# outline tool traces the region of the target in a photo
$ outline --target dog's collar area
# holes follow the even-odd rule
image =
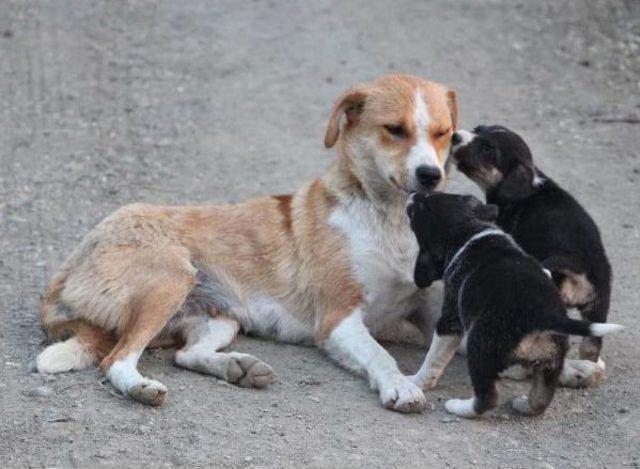
[[[498,235],[511,239],[508,235],[501,230],[496,228],[489,228],[473,235],[465,242],[461,248],[459,248],[444,269],[443,278],[447,276],[449,272],[462,255],[466,249],[477,240],[490,236]]]

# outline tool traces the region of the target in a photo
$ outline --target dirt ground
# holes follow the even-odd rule
[[[588,0],[445,0],[277,2],[273,0],[229,1],[35,2],[0,0],[0,467],[96,466],[335,467],[506,467],[511,468],[640,467],[640,315],[640,3]],[[598,221],[616,274],[610,319],[629,326],[623,333],[605,341],[606,381],[594,390],[561,389],[545,417],[519,419],[505,407],[482,421],[460,421],[443,413],[443,399],[469,395],[470,385],[462,359],[457,356],[436,389],[427,394],[431,409],[420,415],[401,415],[382,409],[364,381],[337,367],[315,349],[242,338],[234,349],[255,354],[274,367],[278,380],[266,391],[246,390],[172,366],[172,351],[154,351],[143,355],[141,370],[169,386],[168,400],[162,408],[149,408],[111,394],[96,370],[52,376],[29,373],[29,364],[41,349],[44,336],[37,319],[37,300],[46,282],[81,236],[116,207],[134,201],[173,203],[238,200],[261,194],[290,192],[307,179],[322,174],[332,157],[322,146],[325,123],[334,98],[351,84],[399,70],[446,82],[458,91],[462,126],[498,122],[518,130],[529,142],[540,167],[576,195]],[[426,351],[405,344],[390,347],[404,372],[414,372]],[[501,384],[503,399],[523,392],[525,384],[506,381]],[[475,192],[460,174],[453,173],[450,188]]]

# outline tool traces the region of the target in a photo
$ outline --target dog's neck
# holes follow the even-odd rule
[[[495,204],[499,207],[501,212],[505,209],[511,207],[517,207],[528,199],[539,193],[550,180],[547,176],[534,166],[534,176],[530,190],[530,193],[524,197],[513,199],[505,199],[499,196],[500,189],[500,185],[490,189],[485,192],[486,199],[487,203]]]
[[[404,223],[408,225],[408,221],[405,212],[407,196],[382,178],[373,168],[369,171],[364,170],[365,174],[360,174],[363,170],[358,171],[353,162],[353,158],[349,158],[346,154],[342,153],[336,157],[324,179],[327,189],[342,203],[348,203],[355,199],[367,202],[384,216],[396,224]]]
[[[492,226],[490,227],[485,227],[484,229],[477,231],[463,241],[457,241],[457,249],[453,246],[448,251],[447,256],[445,256],[445,260],[443,277],[446,277],[455,267],[459,261],[464,255],[467,249],[474,243],[479,240],[489,236],[500,236],[509,238],[509,235],[508,235],[498,228]]]

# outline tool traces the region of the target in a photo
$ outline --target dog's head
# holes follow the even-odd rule
[[[482,188],[492,199],[500,201],[511,201],[527,197],[532,192],[534,185],[535,171],[530,150],[522,138],[517,134],[504,127],[495,125],[491,126],[478,126],[471,132],[463,130],[456,131],[452,139],[451,159],[458,169]]]
[[[414,271],[414,280],[421,289],[428,286],[434,281],[443,277],[446,260],[474,234],[490,226],[497,218],[499,209],[495,205],[483,203],[474,196],[454,194],[435,193],[426,196],[421,194],[413,194],[409,199],[407,205],[407,213],[410,219],[410,226],[416,236],[420,248]]]
[[[349,160],[349,167],[359,181],[375,194],[407,195],[411,192],[426,192],[438,189],[443,185],[445,177],[444,163],[449,152],[452,136],[457,124],[456,94],[442,85],[409,75],[391,75],[383,77],[372,83],[359,85],[343,94],[334,105],[325,135],[325,144],[328,149],[340,141],[341,154]],[[346,117],[346,123],[341,127],[342,116]]]

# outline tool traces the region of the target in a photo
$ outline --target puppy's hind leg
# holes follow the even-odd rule
[[[609,306],[609,302],[608,297],[604,298],[596,297],[594,300],[585,305],[578,307],[582,318],[594,322],[604,323],[607,319]],[[580,359],[594,361],[604,372],[605,364],[600,357],[603,341],[602,337],[584,337],[581,342],[579,349],[579,355]],[[598,292],[602,296],[606,296],[607,292]]]
[[[184,331],[186,343],[184,347],[176,352],[175,362],[178,366],[202,373],[211,375],[231,383],[244,387],[262,388],[268,386],[273,380],[273,373],[271,368],[265,363],[251,355],[233,352],[221,353],[217,351],[228,346],[235,339],[240,327],[236,320],[225,317],[217,317],[215,318],[206,318]]]
[[[528,396],[522,396],[513,400],[512,405],[517,412],[524,415],[533,416],[539,415],[543,413],[551,402],[553,398],[560,374],[562,370],[562,360],[558,360],[552,364],[547,363],[535,366],[532,373],[532,377],[533,384]]]
[[[477,324],[469,334],[468,343],[468,365],[475,396],[469,399],[450,399],[445,404],[446,411],[465,418],[477,418],[482,414],[496,407],[498,403],[498,395],[496,387],[499,372],[504,368],[502,361],[494,352],[489,344],[481,339],[481,332],[476,330]]]

